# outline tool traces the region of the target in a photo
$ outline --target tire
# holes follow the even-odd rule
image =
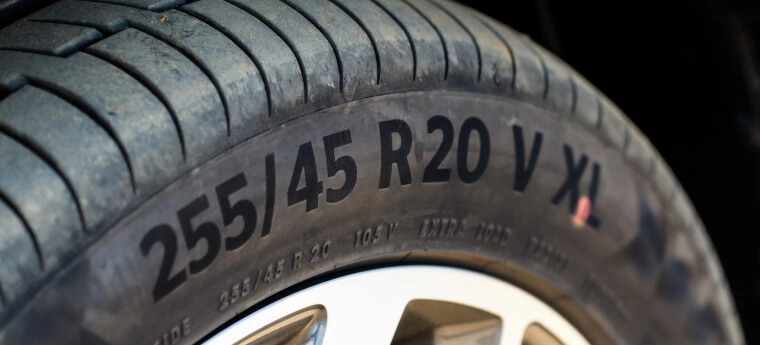
[[[687,196],[650,143],[614,105],[573,70],[521,34],[451,1],[395,0],[203,0],[187,4],[180,0],[60,1],[0,30],[0,259],[0,343],[9,344],[193,344],[231,320],[305,284],[372,267],[423,263],[462,267],[505,279],[537,296],[567,317],[595,344],[744,344],[738,319],[718,258]],[[248,285],[246,296],[228,301],[230,288]]]

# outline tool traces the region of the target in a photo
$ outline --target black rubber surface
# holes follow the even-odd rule
[[[257,134],[316,111],[355,100],[410,91],[445,90],[499,96],[565,115],[624,157],[637,172],[651,181],[687,226],[683,230],[699,253],[716,290],[699,302],[717,307],[715,325],[725,343],[742,344],[741,334],[718,260],[685,194],[650,144],[613,104],[568,67],[519,33],[450,1],[342,0],[327,1],[301,0],[203,0],[187,4],[183,1],[110,0],[106,1],[60,1],[0,31],[0,222],[3,226],[0,244],[0,295],[2,299],[1,324],[7,324],[68,264],[143,203],[198,167]],[[678,258],[671,257],[660,234],[642,232],[631,241],[628,251],[657,259],[639,262],[650,276],[646,289],[674,291],[671,298],[678,299],[684,268]]]

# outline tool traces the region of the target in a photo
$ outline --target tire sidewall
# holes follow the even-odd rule
[[[680,339],[677,311],[661,302],[669,296],[656,293],[657,275],[653,267],[662,260],[661,246],[667,229],[683,226],[649,181],[637,173],[620,153],[563,114],[536,107],[527,101],[493,97],[474,93],[429,91],[394,94],[346,103],[295,119],[242,143],[196,169],[150,199],[116,225],[53,280],[11,323],[4,333],[5,341],[36,339],[33,343],[44,344],[86,336],[110,344],[193,344],[224,323],[261,305],[262,301],[310,279],[369,266],[434,261],[432,253],[451,258],[444,263],[489,272],[502,264],[532,275],[553,292],[541,297],[556,307],[564,300],[577,303],[603,334],[616,343],[632,342],[656,327],[670,339]],[[355,184],[341,200],[328,202],[327,197],[348,184],[351,160],[355,166]],[[575,223],[575,204],[584,196],[592,200],[589,216]],[[169,270],[163,281],[180,281],[157,299],[156,286],[163,266]],[[428,168],[443,142],[450,139],[451,146],[436,169]],[[255,222],[251,236],[235,248],[235,238],[243,238],[245,221]],[[451,124],[453,136],[429,121],[435,117]],[[400,124],[407,126],[412,140],[405,144]],[[243,210],[255,209],[255,216],[234,213],[237,204]],[[480,177],[477,166],[487,150],[487,161]],[[328,166],[331,145],[335,160],[332,175]],[[175,245],[177,254],[167,260],[169,242]],[[33,331],[29,325],[50,329],[44,334]],[[218,242],[202,235],[217,232]],[[503,274],[503,278],[518,281],[516,274]],[[483,135],[476,123],[482,123],[488,136]],[[396,161],[399,154],[406,163]]]

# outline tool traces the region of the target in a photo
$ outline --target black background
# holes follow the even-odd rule
[[[693,1],[688,3],[631,1],[608,1],[604,3],[577,0],[461,1],[529,35],[533,40],[554,52],[586,77],[616,103],[649,138],[672,168],[699,212],[715,246],[730,284],[749,345],[760,342],[757,320],[760,307],[760,237],[756,234],[760,229],[760,109],[760,72],[752,69],[760,66],[756,51],[760,38],[760,3]]]

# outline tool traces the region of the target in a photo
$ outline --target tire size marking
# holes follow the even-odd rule
[[[307,213],[318,208],[319,195],[323,193],[323,182],[318,179],[315,155],[311,142],[306,142],[299,147],[295,164],[287,193],[288,206],[293,206],[305,201]],[[354,159],[348,156],[335,157],[335,149],[352,143],[351,135],[349,130],[344,130],[324,137],[323,141],[327,167],[328,178],[333,177],[339,172],[343,170],[345,177],[344,183],[340,189],[327,189],[325,199],[326,203],[336,203],[344,199],[350,194],[357,182],[357,167]],[[305,187],[299,189],[298,187],[303,176]]]
[[[390,120],[379,123],[381,156],[381,171],[379,185],[379,189],[386,189],[390,187],[393,165],[397,167],[401,185],[407,185],[412,183],[412,177],[409,166],[408,158],[413,142],[411,129],[407,123],[401,120]],[[456,164],[459,177],[462,182],[468,184],[476,182],[485,172],[489,161],[491,146],[489,133],[484,123],[476,117],[470,117],[465,120],[459,133]],[[444,134],[441,144],[433,157],[425,168],[422,183],[448,182],[450,178],[451,168],[439,168],[453,146],[454,128],[450,120],[443,116],[437,115],[430,118],[427,123],[429,134],[439,130]],[[474,133],[477,133],[480,149],[474,169],[470,170],[468,165],[470,140]],[[393,149],[392,140],[393,134],[400,136],[400,143],[399,148]]]
[[[154,304],[166,297],[188,280],[209,268],[221,254],[243,248],[255,238],[264,238],[271,234],[274,219],[275,203],[279,193],[287,202],[287,208],[306,214],[318,210],[320,203],[335,204],[349,198],[360,178],[356,158],[350,155],[361,136],[353,136],[349,128],[321,137],[321,146],[315,147],[312,140],[300,144],[295,152],[295,161],[282,163],[292,166],[286,189],[278,191],[275,152],[263,156],[264,210],[262,218],[257,210],[250,191],[253,187],[244,172],[240,171],[215,186],[211,195],[199,194],[176,211],[177,230],[166,222],[149,229],[140,241],[139,248],[144,258],[154,251],[163,253],[153,291]],[[440,142],[433,156],[424,164],[422,175],[412,174],[409,157],[416,142],[411,126],[402,119],[378,121],[379,190],[391,188],[393,174],[401,186],[413,184],[413,176],[421,176],[421,184],[432,185],[450,182],[454,168],[461,183],[470,184],[477,182],[485,173],[488,167],[492,145],[488,127],[477,117],[466,118],[458,128],[447,116],[435,115],[426,120],[427,141],[439,136]],[[601,166],[582,153],[575,153],[569,145],[562,146],[567,173],[550,202],[556,206],[567,202],[569,214],[573,215],[580,199],[587,196],[593,204],[600,189]],[[512,124],[515,166],[512,190],[519,193],[527,192],[545,145],[542,132],[526,132],[520,125]],[[425,219],[419,229],[419,238],[463,238],[465,226],[465,219],[440,217]],[[385,235],[389,236],[398,223],[389,223],[359,230],[354,233],[354,249],[374,245]],[[555,269],[563,270],[567,260],[540,239],[528,243],[526,251],[538,260],[548,260]],[[494,224],[480,224],[475,231],[475,239],[481,242],[503,245],[509,237],[510,229]],[[293,270],[298,269],[302,263],[318,262],[329,254],[330,241],[313,246],[293,257]],[[286,266],[284,262],[268,264],[259,278],[269,282],[281,276]],[[599,230],[600,220],[592,212],[585,221],[590,228]],[[179,241],[183,241],[188,254],[187,263],[177,258]],[[337,188],[325,187],[322,179],[337,179],[343,183]],[[221,214],[221,224],[207,219],[218,207]],[[445,160],[452,151],[456,151],[455,166],[446,166]],[[581,181],[590,180],[585,195],[581,193]],[[232,301],[234,284],[227,293],[227,304]],[[324,154],[324,166],[319,166],[317,158],[317,154]],[[260,234],[254,237],[261,219]],[[587,166],[591,166],[590,174],[585,174]]]
[[[328,240],[322,244],[316,244],[310,249],[311,254],[311,258],[309,262],[312,263],[316,262],[320,259],[326,259],[329,254],[329,249],[332,242]]]
[[[153,291],[154,302],[156,302],[181,285],[187,279],[187,275],[184,269],[174,275],[170,278],[169,276],[175,260],[177,251],[177,239],[176,235],[169,225],[161,224],[151,229],[141,240],[140,247],[143,255],[147,256],[154,244],[162,244],[164,253],[156,284],[155,285]]]
[[[269,284],[278,280],[288,273],[296,271],[300,269],[305,265],[312,264],[329,257],[332,241],[328,239],[314,244],[307,250],[297,249],[293,251],[292,262],[288,263],[289,258],[281,257],[267,263],[260,269],[257,277],[251,291],[257,291],[258,283]]]
[[[170,225],[160,224],[149,230],[139,243],[143,256],[147,256],[155,245],[160,243],[164,249],[164,254],[156,283],[153,289],[154,303],[159,301],[177,288],[188,279],[188,274],[193,275],[200,273],[210,266],[221,250],[222,240],[218,225],[210,221],[197,224],[192,221],[210,208],[209,198],[203,193],[178,210],[176,214],[187,250],[192,251],[201,241],[205,242],[205,254],[199,259],[190,261],[187,266],[170,277],[177,252],[177,236],[174,229]],[[249,199],[241,199],[232,205],[229,198],[234,194],[244,195],[243,191],[248,184],[245,176],[242,172],[214,187],[225,228],[231,225],[238,216],[242,219],[242,230],[236,235],[227,236],[224,240],[224,249],[229,252],[240,248],[252,238],[257,222],[255,205]],[[267,174],[274,173],[274,169],[267,168]],[[270,155],[266,159],[269,167]],[[261,238],[265,236],[263,230]]]
[[[437,115],[430,118],[427,122],[427,130],[429,134],[439,130],[441,131],[443,135],[441,143],[438,149],[424,170],[423,183],[440,182],[448,182],[450,177],[451,169],[444,169],[438,168],[451,150],[454,138],[454,129],[453,125],[449,119],[441,115]]]
[[[281,257],[266,263],[259,269],[255,270],[256,273],[248,275],[236,281],[228,288],[219,292],[217,295],[218,306],[217,310],[221,312],[226,310],[247,297],[257,290],[260,284],[271,284],[281,279],[287,274],[298,270],[306,265],[328,258],[332,241],[328,239],[320,243],[315,244],[306,252],[300,249],[295,250],[292,259],[292,263],[287,262],[289,258]]]
[[[222,311],[228,308],[229,306],[234,304],[241,299],[247,296],[253,289],[251,285],[251,279],[249,275],[239,282],[234,284],[227,290],[222,291],[219,295],[219,306],[218,310]]]
[[[241,279],[240,279],[230,286],[217,294],[218,307],[217,310],[221,312],[227,309],[251,294],[253,292],[257,290],[259,282],[262,278],[263,271],[259,269],[256,274],[248,275]]]
[[[281,278],[284,272],[285,266],[285,262],[284,258],[280,258],[275,262],[268,265],[265,272],[261,280],[265,283],[270,283],[275,280]]]

